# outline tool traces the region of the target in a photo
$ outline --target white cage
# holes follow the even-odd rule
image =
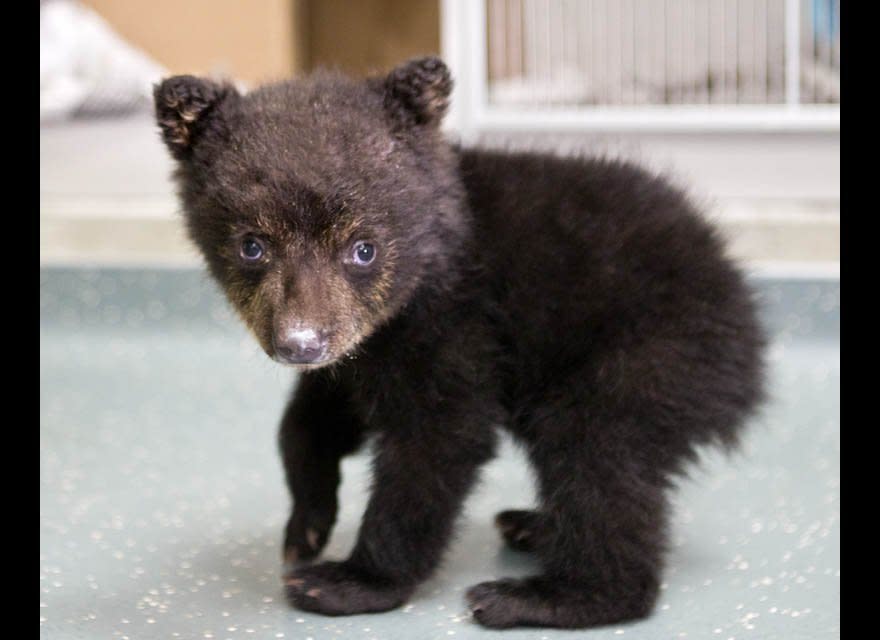
[[[704,131],[839,131],[840,75],[839,0],[443,0],[443,49],[457,79],[450,124],[465,135],[498,130],[518,131],[565,130]]]

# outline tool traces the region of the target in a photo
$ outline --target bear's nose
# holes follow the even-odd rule
[[[294,330],[289,330],[278,333],[274,336],[274,346],[277,357],[288,364],[312,364],[322,359],[326,352],[327,342],[326,336],[322,333],[309,328],[301,328]]]

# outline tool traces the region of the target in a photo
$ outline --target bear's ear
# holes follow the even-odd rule
[[[164,140],[172,154],[179,160],[186,157],[202,133],[211,126],[217,127],[216,107],[229,97],[238,95],[233,86],[186,75],[170,77],[154,87],[155,114]]]
[[[442,60],[436,57],[425,57],[411,60],[393,69],[380,83],[384,92],[385,108],[396,119],[408,123],[435,126],[439,125],[449,106],[449,99],[452,88],[452,79],[448,68]]]

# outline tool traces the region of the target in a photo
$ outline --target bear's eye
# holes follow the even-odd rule
[[[240,246],[240,255],[243,260],[247,262],[255,262],[261,259],[265,253],[265,249],[263,244],[258,238],[251,236],[247,236],[242,239]]]
[[[358,241],[353,247],[352,260],[356,264],[362,266],[366,266],[373,262],[375,258],[376,252],[374,245],[370,243],[362,241]]]

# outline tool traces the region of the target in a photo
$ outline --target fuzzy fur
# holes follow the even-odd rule
[[[444,63],[429,57],[404,64],[383,77],[360,81],[325,72],[240,95],[229,87],[190,77],[171,78],[155,88],[158,122],[178,165],[177,177],[189,231],[215,277],[270,356],[275,357],[277,335],[291,327],[315,327],[328,336],[328,359],[304,369],[281,425],[280,446],[294,504],[284,540],[285,558],[296,565],[285,577],[289,601],[302,609],[335,615],[382,611],[402,605],[440,563],[465,499],[495,449],[497,429],[506,429],[524,446],[538,479],[538,510],[502,512],[495,521],[512,547],[536,553],[544,566],[541,575],[481,583],[466,593],[476,621],[491,627],[533,626],[590,627],[648,616],[658,596],[666,537],[669,485],[701,444],[731,445],[763,396],[762,335],[749,289],[724,253],[721,241],[686,196],[663,179],[623,161],[460,149],[446,143],[438,129],[452,85]],[[368,435],[376,439],[372,494],[354,548],[346,561],[308,564],[325,546],[336,517],[341,457],[358,450]],[[377,260],[366,268],[348,261],[353,241],[367,238],[377,247]],[[245,236],[261,238],[267,253],[256,264],[244,264],[237,250]]]

